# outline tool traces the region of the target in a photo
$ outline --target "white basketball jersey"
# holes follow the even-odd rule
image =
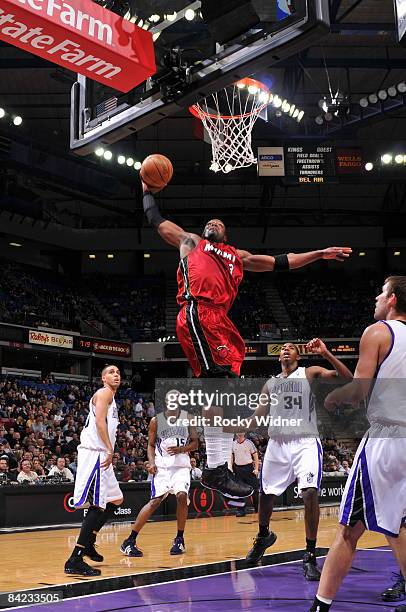
[[[376,376],[376,380],[368,404],[367,415],[371,424],[376,423],[383,425],[398,425],[406,427],[406,323],[394,320],[382,321],[387,325],[391,332],[392,336],[392,342],[391,349],[379,368]]]
[[[189,435],[189,431],[187,426],[179,425],[170,425],[164,412],[157,414],[157,434],[155,452],[155,462],[158,467],[190,467],[190,456],[186,453],[180,453],[175,455],[171,455],[166,451],[170,447],[186,445]],[[187,411],[181,410],[176,420],[185,421],[188,417]]]
[[[84,427],[81,433],[80,442],[81,440],[81,446],[93,450],[107,450],[104,444],[98,434],[96,423],[95,407],[93,403],[93,396],[89,403],[89,413]],[[109,438],[113,449],[116,441],[116,433],[119,421],[118,416],[118,411],[114,397],[108,408],[106,420]]]
[[[315,405],[315,398],[308,380],[306,376],[306,367],[299,367],[287,377],[279,375],[267,381],[268,392],[270,397],[270,408],[269,415],[270,419],[268,431],[270,436],[274,437],[279,435],[288,436],[314,436],[318,437],[317,416]],[[293,424],[292,421],[296,421],[297,425]]]

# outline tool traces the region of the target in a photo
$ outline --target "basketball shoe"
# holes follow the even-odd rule
[[[254,540],[254,544],[253,546],[246,556],[246,560],[251,563],[256,563],[260,561],[264,554],[266,549],[271,546],[275,543],[277,539],[277,535],[271,531],[268,536],[257,536]]]
[[[66,574],[86,576],[97,576],[101,575],[101,571],[88,565],[81,557],[75,558],[70,557],[66,562],[64,567],[64,571]]]
[[[184,554],[186,551],[184,540],[182,537],[177,536],[174,540],[170,552],[171,555],[177,555]]]
[[[135,540],[131,539],[132,538],[128,538],[121,543],[120,551],[125,555],[131,557],[143,557],[143,553],[137,546]]]
[[[406,598],[405,583],[405,579],[401,573],[394,572],[393,577],[395,580],[394,584],[386,589],[381,595],[383,601],[394,602],[401,601]]]
[[[232,474],[228,469],[227,463],[225,463],[215,468],[204,468],[201,480],[201,484],[205,487],[220,492],[223,496],[231,498],[242,498],[249,497],[253,492],[253,488],[249,485],[235,480]]]
[[[317,566],[317,562],[315,554],[310,552],[306,552],[303,558],[303,573],[305,577],[308,581],[319,581],[320,579],[321,573]]]

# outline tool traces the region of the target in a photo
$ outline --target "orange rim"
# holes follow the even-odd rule
[[[189,112],[197,118],[201,119],[202,114],[205,117],[209,117],[214,119],[219,118],[228,120],[233,119],[245,118],[255,114],[259,114],[260,111],[268,105],[269,101],[267,101],[259,107],[249,112],[243,114],[231,115],[226,115],[211,113],[205,111],[197,104],[191,105],[189,108]],[[264,92],[270,93],[269,89],[266,85],[261,82],[254,79],[248,78],[244,78],[233,84],[234,85],[241,83],[247,87],[252,86],[259,87],[257,88]]]

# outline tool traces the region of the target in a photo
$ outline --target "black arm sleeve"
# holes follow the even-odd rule
[[[143,196],[143,208],[147,218],[148,222],[152,225],[157,228],[161,223],[165,221],[161,214],[154,198],[151,192],[145,192]]]
[[[274,256],[275,262],[274,270],[277,271],[287,271],[290,269],[289,262],[287,254],[280,254],[282,255],[278,255]]]

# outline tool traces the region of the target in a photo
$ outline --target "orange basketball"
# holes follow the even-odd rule
[[[151,188],[160,189],[164,188],[171,179],[173,175],[173,167],[171,161],[166,157],[160,154],[152,154],[145,158],[140,169],[140,174],[143,181]]]

